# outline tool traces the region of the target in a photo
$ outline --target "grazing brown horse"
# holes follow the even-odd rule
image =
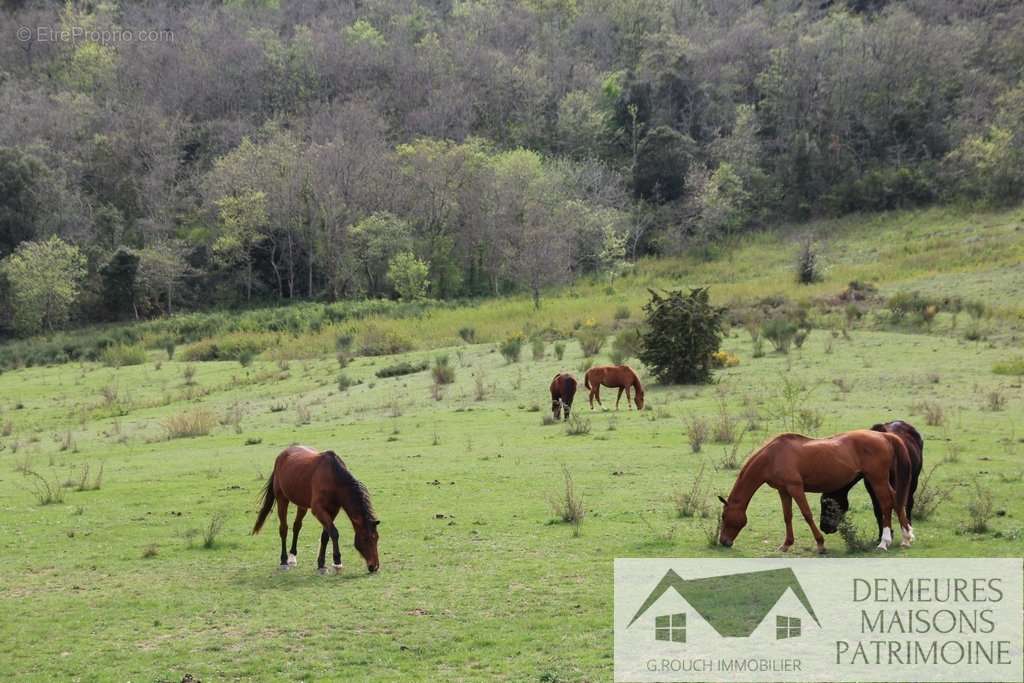
[[[627,398],[627,406],[632,407],[630,392],[631,387],[635,392],[635,403],[638,410],[642,410],[644,406],[644,389],[635,371],[627,365],[606,365],[589,368],[585,375],[585,385],[589,392],[589,404],[593,410],[595,397],[601,406],[600,393],[600,387],[619,388],[616,403],[617,410],[624,390]]]
[[[902,545],[908,546],[914,538],[905,511],[910,478],[910,457],[902,440],[893,434],[864,430],[855,430],[820,440],[788,433],[774,437],[751,456],[743,466],[727,500],[719,497],[724,505],[719,542],[726,547],[731,546],[746,523],[746,508],[759,486],[766,484],[779,491],[786,529],[785,540],[779,549],[786,552],[794,542],[792,523],[792,502],[794,498],[814,537],[820,552],[824,552],[824,537],[815,523],[804,492],[833,492],[860,475],[870,483],[878,499],[884,526],[879,548],[885,550],[892,543],[891,514],[896,509],[903,535]],[[895,490],[889,481],[893,471]]]
[[[577,381],[573,375],[566,373],[558,373],[554,378],[550,386],[550,390],[552,401],[551,407],[554,421],[557,421],[562,418],[562,413],[564,413],[564,420],[569,420],[571,408],[577,388]]]
[[[304,515],[310,510],[323,527],[318,558],[318,571],[325,574],[325,556],[328,537],[332,540],[334,572],[342,568],[339,546],[339,532],[333,521],[340,510],[344,510],[349,518],[355,533],[354,545],[365,561],[369,572],[376,572],[380,565],[377,547],[379,521],[376,517],[366,489],[349,471],[341,459],[332,451],[319,452],[304,446],[292,445],[279,454],[264,490],[261,507],[252,534],[258,533],[276,501],[280,523],[281,551],[281,568],[286,569],[297,563],[297,541]],[[297,506],[290,554],[286,552],[287,525],[287,509],[290,501]]]
[[[909,423],[899,420],[877,424],[870,427],[874,431],[891,433],[901,438],[908,451],[911,465],[911,476],[906,507],[907,517],[912,531],[914,498],[920,474],[923,467],[923,439],[919,432]],[[843,515],[849,510],[848,492],[863,478],[859,476],[838,491],[822,494],[821,501],[820,528],[827,535],[835,532]],[[876,497],[869,483],[865,480],[865,487],[871,500],[878,528],[878,538],[881,538],[883,527],[880,508]]]

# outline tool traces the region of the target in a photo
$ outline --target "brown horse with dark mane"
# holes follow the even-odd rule
[[[600,393],[600,387],[618,388],[618,394],[616,402],[616,409],[618,409],[620,400],[625,390],[628,407],[632,407],[630,392],[631,388],[635,393],[635,403],[638,410],[642,410],[644,406],[644,389],[636,372],[629,365],[606,365],[592,367],[585,373],[585,385],[589,392],[589,404],[593,410],[595,397],[601,406]]]
[[[901,438],[892,434],[866,430],[855,430],[820,440],[789,433],[774,437],[750,457],[741,470],[727,500],[720,498],[724,505],[719,542],[726,547],[731,546],[747,521],[746,510],[753,495],[764,483],[779,491],[787,534],[779,550],[787,551],[794,542],[792,523],[792,501],[795,500],[816,541],[819,552],[824,552],[824,537],[816,524],[804,493],[836,491],[859,476],[870,483],[878,500],[884,527],[878,548],[886,550],[892,542],[891,517],[893,510],[897,512],[902,532],[902,545],[907,546],[913,541],[913,533],[905,512],[910,479],[910,456]],[[889,481],[892,472],[895,488]]]
[[[908,451],[911,465],[911,476],[906,507],[906,512],[912,531],[914,499],[920,473],[923,467],[923,451],[924,445],[922,436],[911,424],[901,420],[872,425],[871,430],[879,432],[888,432],[901,438]],[[822,494],[821,499],[820,528],[826,534],[834,533],[838,528],[839,522],[849,509],[848,492],[863,478],[859,475],[840,490]],[[871,500],[878,528],[878,538],[881,538],[883,527],[879,504],[869,482],[865,480],[865,487]]]
[[[573,375],[566,373],[558,373],[554,378],[550,386],[550,390],[552,401],[551,407],[554,421],[561,420],[564,413],[564,420],[569,420],[571,408],[577,388],[577,381]]]
[[[319,452],[304,446],[292,445],[279,454],[264,490],[261,507],[252,534],[258,534],[276,500],[280,523],[281,551],[281,568],[286,569],[297,563],[297,540],[306,511],[310,510],[323,527],[318,558],[318,570],[324,574],[327,539],[333,542],[333,568],[335,572],[342,568],[339,544],[339,532],[333,521],[340,510],[344,510],[349,518],[355,533],[354,545],[365,561],[369,572],[376,572],[380,565],[377,547],[379,521],[376,517],[366,489],[349,471],[342,460],[332,451]],[[289,501],[297,506],[290,554],[285,551],[288,529],[287,512]]]

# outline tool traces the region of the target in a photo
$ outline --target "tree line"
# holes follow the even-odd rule
[[[6,2],[0,27],[0,140],[0,325],[8,333],[30,334],[78,321],[150,317],[188,308],[296,299],[468,297],[521,291],[539,300],[544,288],[589,273],[618,271],[630,258],[695,251],[711,258],[716,244],[771,222],[952,201],[995,205],[1018,201],[1024,189],[1024,5],[1006,0],[848,0],[844,2],[785,0],[354,0],[336,3],[236,0],[228,2]],[[101,36],[157,32],[161,40],[53,40],[46,37],[77,27]]]

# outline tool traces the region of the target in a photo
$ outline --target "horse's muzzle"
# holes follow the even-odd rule
[[[376,565],[368,565],[368,572],[371,573],[376,573],[379,569],[379,564],[374,564]]]
[[[733,541],[728,539],[720,538],[719,541],[720,545],[721,545],[727,548],[731,548],[733,544]]]

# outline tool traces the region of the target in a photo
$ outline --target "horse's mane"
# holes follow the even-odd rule
[[[366,520],[376,520],[376,516],[367,490],[363,484],[351,474],[344,462],[334,451],[329,450],[321,452],[321,456],[326,456],[331,463],[337,482],[354,494],[354,498],[361,509],[363,515]]]
[[[642,398],[644,395],[644,388],[640,380],[638,375],[631,367],[627,366],[631,372],[636,393]]]

